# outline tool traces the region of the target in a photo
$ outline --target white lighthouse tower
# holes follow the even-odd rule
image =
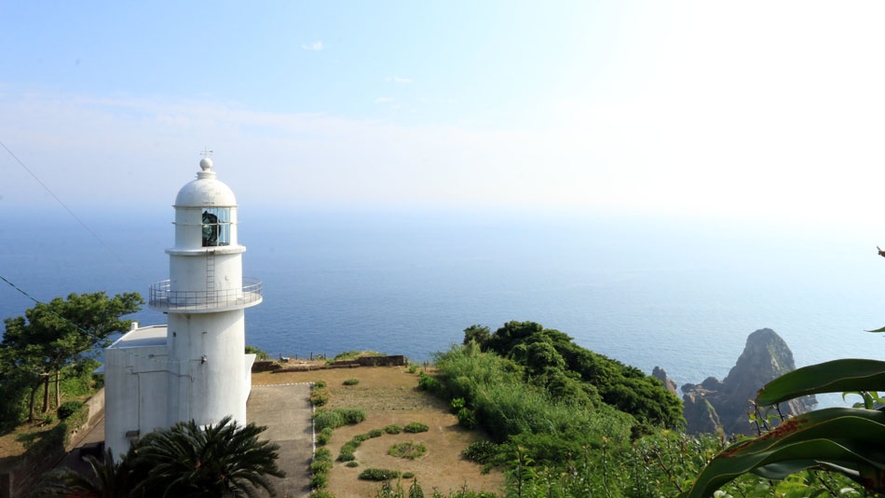
[[[244,309],[262,302],[261,282],[242,278],[242,255],[247,249],[238,243],[237,224],[237,204],[232,190],[216,178],[211,159],[207,157],[200,162],[202,171],[179,191],[175,203],[175,246],[166,250],[170,257],[169,279],[151,286],[149,304],[153,308],[168,313],[167,343],[169,363],[167,421],[168,425],[193,419],[198,425],[216,423],[228,414],[241,424],[246,424],[246,402],[250,388],[245,357]]]
[[[262,302],[261,281],[242,276],[242,256],[246,248],[238,243],[236,199],[231,189],[216,178],[212,161],[207,157],[202,159],[197,178],[180,189],[175,201],[175,243],[166,252],[169,256],[169,279],[150,285],[149,306],[168,315],[168,325],[135,328],[105,350],[106,426],[105,440],[115,457],[126,451],[132,438],[141,436],[159,427],[193,419],[198,425],[215,424],[228,415],[242,425],[246,425],[246,404],[251,388],[251,366],[255,355],[245,355],[244,310]]]

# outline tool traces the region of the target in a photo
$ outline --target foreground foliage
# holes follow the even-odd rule
[[[69,469],[62,469],[47,474],[33,496],[156,497],[207,497],[261,496],[260,489],[274,496],[274,490],[267,476],[284,477],[285,473],[276,466],[278,445],[257,439],[265,427],[249,424],[244,427],[226,417],[217,424],[201,428],[193,421],[177,424],[170,428],[157,430],[134,442],[127,454],[115,462],[108,450],[103,462],[89,458],[93,476],[82,476]]]
[[[756,399],[756,406],[774,405],[802,395],[836,392],[857,392],[865,402],[851,408],[826,408],[788,418],[779,425],[759,437],[741,442],[727,448],[706,466],[685,496],[690,498],[711,496],[718,489],[736,477],[750,472],[769,479],[784,479],[793,474],[810,470],[823,470],[841,474],[860,484],[870,492],[885,493],[885,412],[875,407],[879,399],[876,391],[885,386],[885,362],[859,359],[844,359],[801,368],[775,379],[760,390]]]

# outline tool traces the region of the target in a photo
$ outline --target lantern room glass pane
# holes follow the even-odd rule
[[[230,218],[230,208],[206,208],[202,214],[202,247],[230,245],[230,240],[231,227]]]

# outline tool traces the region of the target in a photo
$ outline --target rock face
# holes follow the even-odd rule
[[[721,382],[711,376],[699,384],[687,384],[682,387],[684,406],[684,413],[687,423],[686,431],[694,434],[717,431],[720,427],[725,434],[755,434],[755,427],[750,425],[748,414],[751,410],[751,400],[755,398],[758,390],[773,379],[795,369],[795,365],[792,353],[784,340],[772,330],[767,328],[755,331],[748,337],[745,348],[726,378]],[[788,401],[781,404],[781,413],[806,413],[816,402],[813,396]]]
[[[657,366],[655,366],[652,373],[652,376],[660,380],[664,385],[667,390],[678,397],[677,387],[675,381],[674,381],[668,377],[665,370]]]

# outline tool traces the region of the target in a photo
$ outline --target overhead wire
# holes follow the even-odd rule
[[[113,256],[116,260],[129,269],[132,270],[128,263],[124,260],[109,246],[79,217],[41,180],[38,176],[1,141],[0,144],[15,161],[33,177],[68,213],[74,219]]]
[[[57,196],[16,154],[0,140],[0,146],[51,195],[68,213],[83,228],[119,262],[132,273],[135,273],[133,268],[124,260],[100,237]],[[0,278],[11,287],[39,305],[44,305],[48,306],[48,304],[37,299],[0,274]],[[98,343],[103,341],[90,332],[79,326],[79,325],[56,313],[50,309],[49,311],[59,318],[72,325]],[[180,360],[159,360],[153,355],[139,355],[132,352],[127,348],[120,348],[127,354],[134,357],[143,357],[161,363],[180,363]]]

